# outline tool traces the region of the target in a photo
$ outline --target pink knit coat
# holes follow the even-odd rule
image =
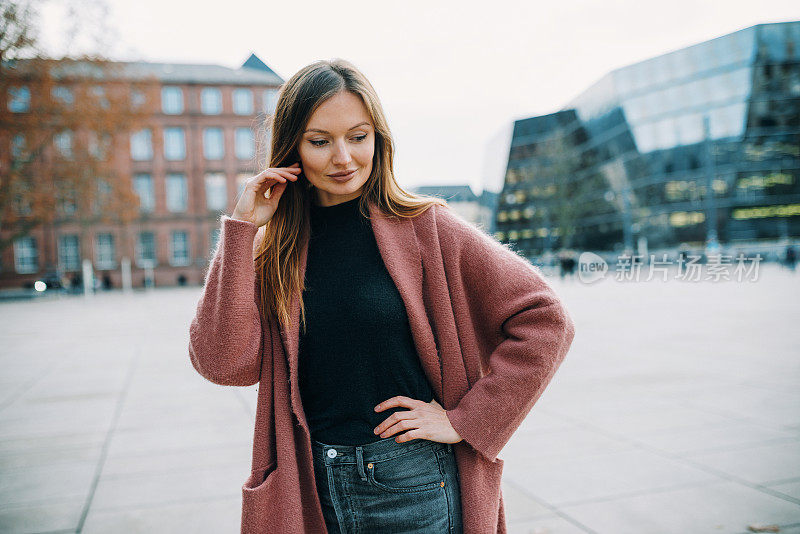
[[[464,533],[506,533],[501,483],[503,459],[496,457],[534,405],[564,359],[574,337],[574,323],[558,296],[532,265],[446,207],[434,205],[413,219],[388,216],[370,201],[371,223],[382,259],[405,304],[415,346],[437,402],[445,408],[452,426],[464,440],[453,445],[460,477]],[[298,388],[299,301],[296,294],[291,307],[291,324],[286,332],[271,313],[265,318],[259,298],[253,254],[263,228],[222,215],[221,234],[190,329],[189,355],[195,370],[213,383],[232,386],[258,385],[251,473],[242,486],[241,533],[327,533],[315,485],[310,435]],[[301,247],[301,277],[305,272],[308,240]]]

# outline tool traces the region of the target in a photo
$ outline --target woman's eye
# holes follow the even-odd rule
[[[316,147],[320,147],[324,145],[327,141],[328,140],[309,140],[309,141],[312,145]],[[367,136],[366,134],[358,136],[357,136],[353,138],[355,141],[360,142],[365,140]]]

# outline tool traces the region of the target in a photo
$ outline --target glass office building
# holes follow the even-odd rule
[[[753,26],[718,38],[630,65],[609,73],[556,113],[515,121],[504,186],[498,200],[494,236],[529,257],[560,248],[605,251],[628,249],[635,251],[644,241],[650,249],[704,245],[718,240],[722,245],[792,238],[800,234],[800,21]]]

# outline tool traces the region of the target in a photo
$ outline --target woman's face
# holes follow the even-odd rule
[[[371,173],[375,144],[375,137],[373,124],[367,109],[360,96],[347,91],[342,91],[325,101],[314,111],[302,136],[298,148],[303,172],[307,178],[315,187],[317,205],[329,206],[359,197]],[[355,171],[348,176],[337,180],[332,174]]]

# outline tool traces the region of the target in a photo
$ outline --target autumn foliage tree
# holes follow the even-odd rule
[[[45,56],[37,49],[32,14],[24,5],[4,1],[0,6],[0,184],[0,252],[13,244],[14,240],[43,225],[66,221],[79,223],[82,230],[100,222],[124,225],[138,217],[138,198],[133,189],[130,173],[124,171],[128,159],[127,146],[129,132],[139,128],[152,110],[157,83],[149,80],[131,80],[124,71],[124,66],[95,55],[54,58]]]

